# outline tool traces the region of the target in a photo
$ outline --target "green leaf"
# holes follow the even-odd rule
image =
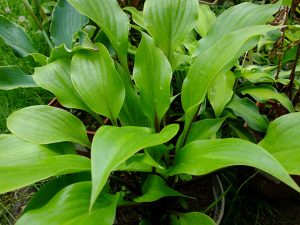
[[[276,29],[276,27],[263,25],[259,26],[254,26],[245,28],[229,34],[224,37],[219,41],[213,45],[200,55],[197,59],[192,65],[184,81],[182,88],[182,104],[185,111],[189,108],[201,104],[204,100],[206,96],[208,89],[219,74],[226,73],[236,62],[240,56],[252,46],[253,39],[252,38],[259,35],[272,30]]]
[[[71,108],[81,109],[89,111],[88,107],[77,92],[73,86],[71,79],[71,60],[66,58],[62,58],[48,64],[42,67],[35,68],[35,72],[33,77],[35,82],[41,87],[52,92],[56,96],[58,100],[64,107]]]
[[[280,102],[289,112],[293,112],[295,111],[292,103],[286,95],[278,92],[274,87],[267,85],[262,85],[258,86],[252,86],[244,88],[240,92],[244,95],[248,94],[252,96],[256,101],[264,103],[271,99]]]
[[[198,19],[196,27],[196,31],[200,34],[202,38],[205,37],[209,29],[216,19],[216,17],[213,11],[211,11],[209,5],[204,4],[200,4],[202,5],[199,5],[198,14]]]
[[[222,118],[201,120],[197,122],[194,122],[192,125],[187,138],[186,143],[191,142],[196,140],[200,140],[207,139],[211,138],[216,135],[216,134],[221,127],[226,117]]]
[[[250,142],[238,139],[231,138],[227,139],[221,139],[209,140],[195,141],[188,144],[178,152],[180,153],[176,155],[173,168],[170,168],[169,175],[183,174],[200,175],[204,175],[225,167],[242,165],[254,167],[272,175],[296,190],[300,193],[300,189],[279,162],[269,153],[263,148]]]
[[[220,117],[220,116],[227,104],[231,99],[234,92],[233,93],[233,89],[235,82],[235,78],[234,74],[230,71],[226,72],[228,73],[223,73],[216,77],[212,84],[208,90],[208,98],[214,110],[215,114],[216,117]]]
[[[104,45],[98,44],[98,51],[86,50],[81,50],[76,52],[72,60],[71,73],[72,82],[75,88],[82,98],[91,109],[96,112],[109,118],[115,122],[124,102],[125,96],[125,90],[123,82],[120,76],[116,70],[113,61]]]
[[[34,81],[31,75],[26,75],[19,67],[15,66],[0,66],[0,89],[3,90],[9,90],[19,88],[24,88],[37,87],[37,85]]]
[[[255,104],[254,102],[247,98],[242,99],[235,95],[232,100],[227,106],[227,108],[231,109],[236,115],[244,119],[251,128],[257,131],[264,132],[266,131],[269,124],[268,120],[266,116],[260,114],[258,108]]]
[[[174,51],[184,40],[188,33],[190,33],[196,25],[198,16],[198,4],[199,4],[197,0],[163,0],[165,1],[157,0],[149,0],[145,2],[144,9],[144,18],[146,27],[148,31],[154,39],[158,45],[165,53],[170,61],[172,61]]]
[[[136,53],[135,60],[135,64],[133,72],[133,77],[138,88],[140,93],[139,97],[143,112],[147,117],[151,123],[152,127],[159,125],[163,117],[169,108],[170,104],[171,92],[170,88],[171,84],[172,74],[172,69],[170,64],[165,56],[158,47],[156,47],[153,40],[147,34],[143,34],[142,40],[140,44]]]
[[[62,142],[66,141],[73,142],[89,147],[90,146],[90,142],[87,136],[85,127],[81,121],[75,116],[65,110],[49,106],[41,105],[33,106],[21,109],[13,113],[8,117],[7,122],[7,126],[10,131],[17,136],[23,139],[33,143],[40,144],[48,144]]]
[[[127,58],[128,42],[129,24],[129,20],[126,14],[121,9],[116,0],[68,0],[71,5],[81,13],[87,16],[93,20],[106,34],[118,55],[123,66],[127,68]]]
[[[92,207],[99,194],[100,194],[104,186],[112,171],[116,170],[116,168],[140,150],[149,147],[165,143],[175,136],[178,131],[179,126],[175,124],[166,127],[159,133],[153,133],[152,129],[140,127],[119,127],[101,126],[95,135],[92,145],[92,179],[93,183],[92,187],[91,206]]]
[[[85,171],[90,171],[90,160],[86,158],[76,155],[71,155],[75,153],[74,145],[67,143],[61,143],[49,145],[40,145],[27,142],[13,135],[0,135],[0,193],[4,193],[10,191],[26,186],[41,180],[54,176]]]
[[[291,113],[278,118],[272,122],[271,122],[269,126],[265,138],[258,144],[269,151],[285,168],[290,174],[295,174],[300,175],[300,163],[299,165],[300,157],[300,142],[299,138],[300,134],[300,113]]]
[[[216,223],[208,216],[203,213],[197,212],[192,212],[188,213],[176,214],[171,214],[171,221],[172,225],[216,225]]]
[[[89,225],[98,225],[100,220],[102,225],[112,225],[114,222],[116,211],[117,203],[119,196],[118,194],[114,196],[109,194],[103,193],[98,198],[93,210],[89,212],[89,200],[91,193],[91,182],[79,182],[71,185],[58,192],[47,204],[40,208],[26,212],[18,221],[15,225],[25,225],[29,224],[36,225],[44,224],[59,225],[65,224],[72,225],[88,224]]]
[[[50,27],[50,31],[51,37],[56,46],[58,46],[62,44],[65,44],[67,48],[72,49],[73,39],[74,34],[82,29],[82,27],[88,23],[88,18],[82,15],[71,6],[67,1],[68,0],[59,0],[56,5],[53,11],[52,18],[52,22]]]
[[[131,13],[132,17],[132,19],[134,22],[135,23],[139,26],[144,29],[146,29],[146,27],[144,21],[144,17],[143,12],[138,10],[137,8],[128,6],[129,7],[124,7],[123,10],[127,12]]]
[[[142,191],[143,195],[135,198],[134,201],[137,202],[153,202],[165,197],[188,197],[176,191],[169,187],[161,177],[156,175],[149,175],[142,187]]]
[[[6,44],[12,47],[14,51],[18,56],[25,57],[36,52],[32,44],[32,41],[22,28],[16,24],[11,22],[3,16],[0,16],[0,36]]]
[[[230,33],[236,31],[240,30],[244,28],[249,27],[256,25],[262,25],[266,23],[270,17],[278,11],[281,4],[280,0],[278,3],[274,4],[259,5],[247,2],[237,5],[228,9],[219,16],[217,18],[215,22],[211,26],[206,36],[199,41],[198,46],[193,56],[198,56],[203,53],[209,48]],[[242,31],[239,32],[242,33]]]

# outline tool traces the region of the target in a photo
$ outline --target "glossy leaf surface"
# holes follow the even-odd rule
[[[160,48],[164,51],[170,61],[173,56],[173,51],[183,42],[187,34],[196,26],[198,15],[198,4],[199,4],[197,0],[163,0],[165,1],[157,0],[149,0],[145,2],[144,11],[144,19],[146,27],[148,31],[154,39]]]
[[[291,113],[278,118],[272,122],[271,122],[269,126],[265,138],[258,144],[269,151],[286,169],[290,174],[295,174],[300,175],[300,167],[299,163],[300,159],[300,113],[299,112],[295,113]]]
[[[139,96],[143,111],[151,123],[153,127],[156,122],[159,126],[161,120],[168,109],[170,105],[171,93],[170,89],[172,76],[172,69],[170,64],[167,59],[163,53],[155,44],[152,38],[145,34],[144,34],[141,42],[136,53],[135,60],[135,64],[133,73],[133,77],[138,89],[139,89],[140,95]]]
[[[170,175],[181,174],[204,175],[219,169],[231,166],[236,166],[241,165],[254,167],[272,175],[296,190],[300,192],[300,189],[279,162],[269,153],[261,147],[250,142],[238,139],[231,138],[229,139],[221,139],[209,140],[195,141],[188,144],[178,152],[175,158],[174,165],[169,172]]]
[[[97,131],[92,144],[92,179],[93,183],[91,201],[91,207],[103,188],[111,172],[115,170],[120,165],[140,150],[144,148],[161,144],[166,142],[176,135],[179,128],[176,124],[165,127],[160,133],[153,133],[152,129],[140,127],[119,127],[103,126]]]
[[[214,13],[210,8],[209,5],[204,4],[200,4],[202,5],[199,5],[198,14],[198,19],[197,24],[195,28],[197,32],[201,35],[202,38],[205,37],[209,29],[216,19],[216,17]]]
[[[100,44],[99,43],[97,51],[87,50],[82,50],[77,52],[72,59],[71,74],[71,78],[75,88],[82,98],[91,109],[96,112],[113,120],[116,120],[124,102],[125,96],[125,90],[123,82],[120,76],[116,70],[113,61],[104,45]]]
[[[80,31],[82,27],[88,23],[88,19],[86,17],[82,15],[70,5],[67,1],[68,0],[59,0],[56,5],[53,11],[52,16],[52,21],[51,25],[50,30],[51,37],[56,46],[58,46],[62,44],[65,44],[68,49],[72,49],[73,39],[74,34],[79,31]]]
[[[37,85],[34,81],[32,76],[25,74],[19,67],[15,66],[0,66],[0,89],[3,90],[9,90],[19,88],[24,88],[37,87]]]
[[[29,37],[21,27],[16,24],[11,22],[3,16],[0,16],[0,36],[6,44],[12,47],[14,51],[18,56],[25,57],[36,52],[34,48],[31,40]]]
[[[21,109],[13,113],[8,117],[7,122],[7,126],[10,131],[17,136],[23,139],[33,143],[40,144],[48,144],[67,141],[77,143],[86,146],[91,146],[87,136],[85,127],[81,121],[76,117],[70,113],[64,110],[58,108],[42,105],[37,106],[33,106]]]
[[[95,204],[94,209],[89,213],[89,200],[91,193],[91,182],[79,182],[71,185],[58,192],[47,204],[40,208],[26,212],[15,225],[25,225],[29,224],[36,225],[44,224],[55,225],[60,225],[64,224],[73,225],[82,225],[80,224],[97,225],[101,220],[101,225],[112,225],[114,221],[115,217],[118,195],[115,196],[104,193],[100,196]]]
[[[75,152],[74,146],[69,143],[63,143],[48,145],[40,145],[27,142],[13,135],[0,135],[0,193],[4,193],[10,191],[26,186],[41,180],[54,176],[90,170],[90,160],[81,156],[73,155]]]
[[[198,212],[189,212],[191,213],[186,213],[178,214],[174,215],[173,213],[171,216],[171,221],[172,225],[216,225],[216,223],[208,216],[202,213]]]

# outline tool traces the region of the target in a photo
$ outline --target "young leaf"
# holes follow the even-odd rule
[[[138,10],[137,8],[128,6],[128,7],[123,8],[124,11],[131,13],[132,17],[132,20],[139,26],[144,29],[146,29],[144,21],[144,17],[143,12]]]
[[[71,79],[71,59],[66,58],[62,58],[48,64],[42,67],[35,68],[35,72],[33,76],[35,82],[41,87],[52,92],[57,98],[60,103],[64,106],[68,108],[74,108],[89,111],[88,107],[80,96],[77,92],[73,86]]]
[[[212,84],[208,90],[208,98],[214,110],[215,114],[216,117],[220,117],[220,116],[227,104],[231,99],[233,94],[233,89],[235,82],[235,78],[234,74],[230,71],[226,72],[228,73],[223,73],[216,77]]]
[[[120,76],[116,70],[113,61],[104,45],[98,44],[98,51],[86,50],[81,50],[76,52],[72,60],[71,73],[71,78],[75,88],[82,98],[91,109],[96,112],[109,118],[115,122],[124,102],[125,96],[125,90],[123,82]]]
[[[68,0],[59,0],[56,4],[56,5],[53,11],[52,18],[52,22],[50,27],[50,31],[51,37],[56,46],[58,46],[62,44],[65,44],[68,49],[72,49],[73,39],[74,34],[79,31],[80,31],[82,27],[88,23],[88,18],[82,15],[71,6],[67,1]]]
[[[272,175],[296,190],[300,193],[300,189],[279,162],[269,153],[261,147],[250,142],[238,139],[231,138],[227,139],[220,139],[196,141],[190,143],[180,150],[178,155],[176,155],[173,168],[170,168],[169,175],[175,175],[184,173],[194,175],[204,175],[219,169],[231,166],[236,166],[241,165],[254,167]]]
[[[199,4],[197,0],[163,0],[165,1],[157,0],[149,0],[145,2],[144,11],[144,18],[146,27],[148,31],[154,39],[158,45],[165,53],[170,61],[172,61],[174,51],[184,40],[187,34],[196,26],[198,15],[198,4]]]
[[[171,215],[171,221],[172,225],[216,225],[216,223],[208,216],[203,213],[197,212],[189,212],[191,213],[174,214]]]
[[[149,175],[149,177],[148,177],[143,185],[142,190],[143,195],[135,198],[134,201],[137,202],[151,202],[156,201],[164,197],[171,197],[169,196],[178,197],[188,197],[176,191],[169,187],[161,177],[156,175]]]
[[[247,98],[240,99],[237,95],[235,95],[232,100],[227,106],[227,108],[231,109],[238,116],[244,119],[252,129],[262,132],[266,131],[269,124],[269,122],[266,116],[260,114],[258,108],[255,104],[254,102]]]
[[[8,117],[7,122],[7,126],[10,131],[18,137],[30,142],[38,144],[48,144],[62,142],[66,141],[73,142],[86,146],[90,146],[90,142],[87,136],[85,127],[81,121],[75,116],[65,110],[49,106],[41,105],[33,106],[21,109],[13,113]]]
[[[279,10],[281,4],[280,0],[279,2],[275,4],[259,5],[247,2],[245,3],[239,4],[235,6],[228,9],[219,16],[218,16],[216,20],[212,25],[206,36],[199,41],[198,46],[196,50],[192,56],[198,56],[203,53],[209,48],[228,34],[232,32],[237,31],[244,28],[257,25],[262,25],[266,23],[269,18]]]
[[[170,88],[172,76],[172,69],[170,64],[165,56],[158,47],[155,46],[153,39],[144,33],[140,44],[136,53],[135,60],[135,64],[133,72],[133,77],[138,88],[140,92],[140,103],[143,107],[142,108],[144,113],[147,117],[151,123],[152,127],[159,126],[160,123],[164,115],[169,108],[170,104],[171,93]]]
[[[129,20],[126,14],[121,9],[116,0],[68,0],[71,5],[81,13],[87,16],[97,23],[107,36],[112,44],[119,57],[122,65],[127,67],[127,58],[128,42],[129,24]]]
[[[36,52],[36,51],[33,46],[31,39],[29,37],[21,27],[5,18],[4,16],[0,16],[0,36],[6,44],[12,47],[14,51],[18,56],[25,57]]]
[[[204,4],[200,4],[202,5],[199,5],[198,14],[198,19],[196,27],[196,31],[200,34],[202,38],[205,37],[209,29],[216,19],[216,17],[214,13],[210,8],[209,5]]]
[[[300,175],[300,163],[299,165],[300,157],[300,139],[299,141],[300,133],[300,113],[291,113],[278,118],[272,122],[271,122],[269,126],[265,138],[258,144],[269,151],[285,168],[290,174],[295,174]]]
[[[60,175],[85,171],[90,171],[90,160],[81,156],[73,155],[75,152],[74,146],[69,143],[61,143],[49,145],[40,145],[27,142],[13,135],[0,135],[0,193],[5,193],[29,185],[38,181],[46,179],[52,176]]]
[[[238,31],[228,34],[198,57],[196,61],[192,65],[184,81],[182,88],[182,104],[185,111],[187,111],[189,107],[197,106],[203,102],[206,96],[208,89],[212,83],[219,74],[226,73],[235,64],[238,59],[244,52],[248,50],[247,48],[252,46],[253,39],[252,38],[268,31],[276,29],[276,27],[263,25],[257,26],[248,27]]]
[[[103,188],[111,172],[117,169],[119,165],[120,165],[140,150],[144,148],[161,144],[167,142],[178,133],[179,126],[174,124],[166,127],[159,133],[154,133],[150,128],[136,127],[120,127],[102,126],[97,132],[94,138],[92,145],[92,183],[93,181],[92,190],[91,202],[90,206],[92,207]]]
[[[271,99],[280,102],[289,112],[293,112],[295,111],[292,103],[286,95],[282,93],[278,93],[278,92],[274,87],[267,85],[262,85],[258,86],[253,86],[247,87],[242,89],[241,92],[244,95],[248,94],[250,95],[258,101],[264,103]]]
[[[38,87],[36,83],[34,81],[32,76],[28,75],[25,74],[19,67],[15,66],[0,66],[0,89],[3,90],[9,90],[19,88],[23,88]]]
[[[102,225],[112,225],[114,222],[117,204],[119,196],[118,194],[114,196],[103,192],[96,201],[93,211],[89,212],[89,204],[87,200],[90,198],[91,192],[91,182],[87,181],[88,182],[81,182],[70,185],[57,193],[47,204],[40,208],[28,211],[19,219],[16,225],[39,224],[43,224],[60,225],[64,224],[73,225],[85,224],[92,225],[98,225],[100,220]]]

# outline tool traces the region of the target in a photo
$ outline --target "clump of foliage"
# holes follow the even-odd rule
[[[27,207],[17,224],[49,224],[97,224],[110,225],[117,221],[115,217],[117,208],[160,203],[165,197],[172,197],[182,205],[181,210],[170,210],[167,205],[158,218],[147,216],[140,218],[140,224],[216,224],[213,220],[201,212],[190,212],[184,207],[189,197],[179,192],[176,185],[187,179],[208,174],[229,166],[251,166],[270,174],[296,190],[300,190],[289,174],[300,174],[300,168],[298,163],[300,142],[296,140],[300,130],[300,114],[296,113],[290,99],[270,85],[254,85],[245,81],[248,69],[239,58],[262,42],[261,36],[278,31],[281,27],[264,24],[278,11],[281,3],[262,5],[245,3],[232,7],[217,17],[207,6],[199,5],[198,0],[146,0],[142,12],[128,6],[122,10],[116,0],[59,0],[54,9],[50,32],[51,39],[55,46],[48,57],[36,52],[28,36],[17,26],[5,18],[0,19],[0,36],[21,56],[31,56],[42,66],[35,68],[34,76],[28,76],[15,66],[9,67],[0,82],[1,88],[30,87],[38,86],[53,92],[64,109],[42,105],[23,108],[8,116],[7,125],[12,134],[0,135],[0,193],[4,193],[50,177],[61,175],[38,192]],[[270,122],[267,117],[259,112],[256,101],[265,102],[270,99],[278,102],[291,113]],[[99,125],[92,140],[88,138],[85,126],[81,120],[71,113],[74,109],[85,111],[85,116],[92,115]],[[17,40],[10,36],[3,27],[8,27],[16,33]]]

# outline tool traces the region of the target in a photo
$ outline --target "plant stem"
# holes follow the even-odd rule
[[[28,1],[29,0],[23,0],[24,5],[27,10],[35,22],[39,29],[42,33],[46,41],[49,46],[50,50],[54,49],[53,48],[53,46],[50,40],[50,39],[45,31],[44,31],[42,23],[41,23],[36,15],[33,10],[31,6]]]
[[[290,99],[292,96],[292,90],[294,86],[295,74],[296,68],[300,55],[300,44],[299,42],[298,46],[295,60],[292,67],[291,73],[289,78],[290,80],[290,82],[288,86],[288,91],[290,92],[288,92]]]

